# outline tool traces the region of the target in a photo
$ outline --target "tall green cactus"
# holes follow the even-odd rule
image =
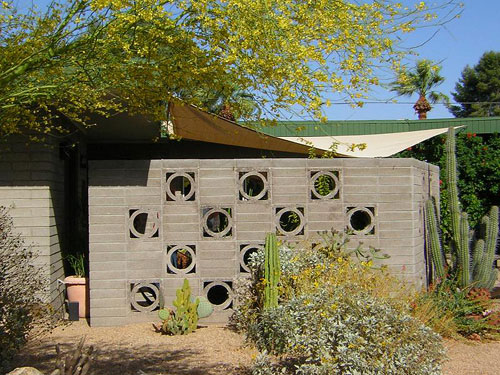
[[[445,276],[444,257],[443,253],[441,249],[441,245],[439,237],[438,224],[436,213],[435,205],[433,199],[426,200],[425,209],[425,223],[427,230],[427,240],[426,242],[430,251],[433,262],[436,275],[439,279],[443,279]]]
[[[280,276],[280,269],[278,248],[276,235],[273,232],[266,235],[264,271],[264,280],[265,284],[264,293],[264,309],[272,308],[278,306],[278,284]]]
[[[494,258],[498,236],[499,225],[498,220],[498,207],[492,207],[488,216],[483,217],[482,223],[483,231],[479,235],[485,239],[475,238],[474,232],[469,229],[467,213],[461,211],[458,192],[457,177],[457,168],[455,150],[455,135],[454,128],[449,128],[446,146],[446,179],[448,190],[448,201],[451,217],[451,250],[453,254],[451,259],[457,261],[449,266],[450,272],[455,275],[460,286],[465,287],[471,285],[475,287],[491,289],[496,281],[496,271],[493,267]],[[445,276],[444,254],[439,240],[438,229],[438,221],[435,216],[436,211],[435,202],[431,198],[426,202],[425,209],[426,214],[427,244],[437,277],[441,279]]]

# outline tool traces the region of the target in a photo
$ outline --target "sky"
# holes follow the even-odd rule
[[[500,0],[465,0],[462,15],[440,29],[437,35],[418,50],[419,55],[412,60],[429,59],[439,63],[442,67],[441,73],[445,78],[445,82],[436,89],[452,98],[451,94],[466,65],[475,66],[485,51],[500,51]],[[365,104],[363,108],[352,108],[347,105],[335,105],[324,111],[329,120],[372,120],[395,119],[417,119],[411,104],[404,104],[409,102],[413,103],[419,98],[415,96],[411,98],[405,97],[397,97],[399,104]],[[436,104],[428,114],[428,118],[449,118],[453,116],[444,105]],[[372,94],[377,100],[385,100],[394,97],[394,93],[381,90]],[[415,37],[427,40],[428,30],[423,29],[415,32]]]

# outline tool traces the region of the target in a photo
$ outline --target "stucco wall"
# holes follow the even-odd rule
[[[194,295],[208,295],[213,299],[224,297],[214,314],[206,322],[224,322],[231,312],[231,287],[234,279],[246,274],[244,261],[246,252],[263,244],[266,232],[275,231],[291,240],[301,239],[332,228],[340,230],[352,224],[353,215],[370,222],[354,236],[367,246],[371,245],[390,255],[385,262],[393,272],[418,285],[425,284],[423,203],[430,194],[438,196],[439,180],[437,167],[411,159],[224,159],[220,160],[200,160],[92,161],[89,166],[89,211],[91,325],[118,325],[130,322],[156,320],[156,307],[163,302],[169,307],[184,278],[188,278]],[[302,222],[292,233],[284,233],[280,219],[285,211],[292,211]],[[335,185],[327,196],[315,194],[314,181],[321,175],[328,176]],[[254,197],[242,184],[248,177],[262,181],[264,192]],[[190,257],[189,267],[179,266],[180,249]],[[225,229],[216,225],[221,223],[227,224]],[[176,187],[174,180],[182,183]]]

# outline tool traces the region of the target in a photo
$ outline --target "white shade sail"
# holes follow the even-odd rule
[[[363,135],[330,136],[296,137],[279,137],[285,140],[291,141],[314,147],[321,150],[328,150],[333,143],[338,143],[337,154],[353,157],[361,158],[388,157],[426,140],[433,137],[447,132],[448,128],[441,128],[439,129],[432,129],[406,132]],[[363,150],[356,148],[352,151],[350,148],[352,144],[365,144],[367,147]]]

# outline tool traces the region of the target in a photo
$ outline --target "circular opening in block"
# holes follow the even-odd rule
[[[137,238],[152,237],[158,237],[159,219],[158,215],[147,211],[141,210],[137,210],[132,212],[129,221],[129,227],[131,234]]]
[[[226,229],[229,223],[229,221],[227,216],[228,215],[221,212],[215,212],[210,214],[207,218],[207,226],[212,232],[216,233],[220,233]]]
[[[338,177],[334,173],[326,171],[327,172],[319,172],[314,175],[312,180],[313,184],[312,193],[313,193],[312,198],[323,199],[330,199],[335,198],[339,190],[339,184]]]
[[[145,312],[152,311],[158,307],[159,303],[159,290],[157,286],[153,284],[148,284],[138,283],[133,286],[131,293],[131,303],[134,309],[138,311]]]
[[[181,172],[177,172],[170,175],[167,179],[167,200],[182,201],[192,200],[194,193],[194,178],[190,174]]]
[[[348,215],[349,223],[350,228],[357,234],[368,234],[373,230],[374,226],[374,219],[372,211],[367,208],[359,208],[355,209],[352,209]]]
[[[144,213],[138,213],[133,220],[133,226],[134,228],[139,234],[144,235],[146,232],[146,227],[148,220],[148,214],[143,212]]]
[[[217,310],[221,310],[225,309],[229,307],[232,301],[232,293],[229,285],[225,282],[211,282],[205,287],[205,291],[206,297],[210,303],[212,303]]]
[[[209,210],[204,216],[204,220],[203,225],[205,231],[208,236],[220,238],[225,236],[229,234],[232,225],[230,216],[226,209],[218,209],[214,208]]]
[[[304,227],[304,218],[302,212],[296,208],[283,208],[277,213],[278,219],[278,231],[282,234],[292,236],[300,234]]]
[[[258,200],[264,198],[267,191],[266,180],[265,176],[258,172],[248,172],[243,175],[240,179],[240,192],[243,197],[249,200]]]
[[[256,253],[260,250],[263,250],[263,247],[259,245],[246,245],[241,251],[240,260],[240,264],[243,269],[247,272],[251,272],[251,271],[248,265],[251,257],[251,255]]]
[[[188,246],[175,246],[168,251],[167,257],[168,269],[175,273],[187,273],[191,272],[194,268],[195,264],[195,254],[192,248]]]

